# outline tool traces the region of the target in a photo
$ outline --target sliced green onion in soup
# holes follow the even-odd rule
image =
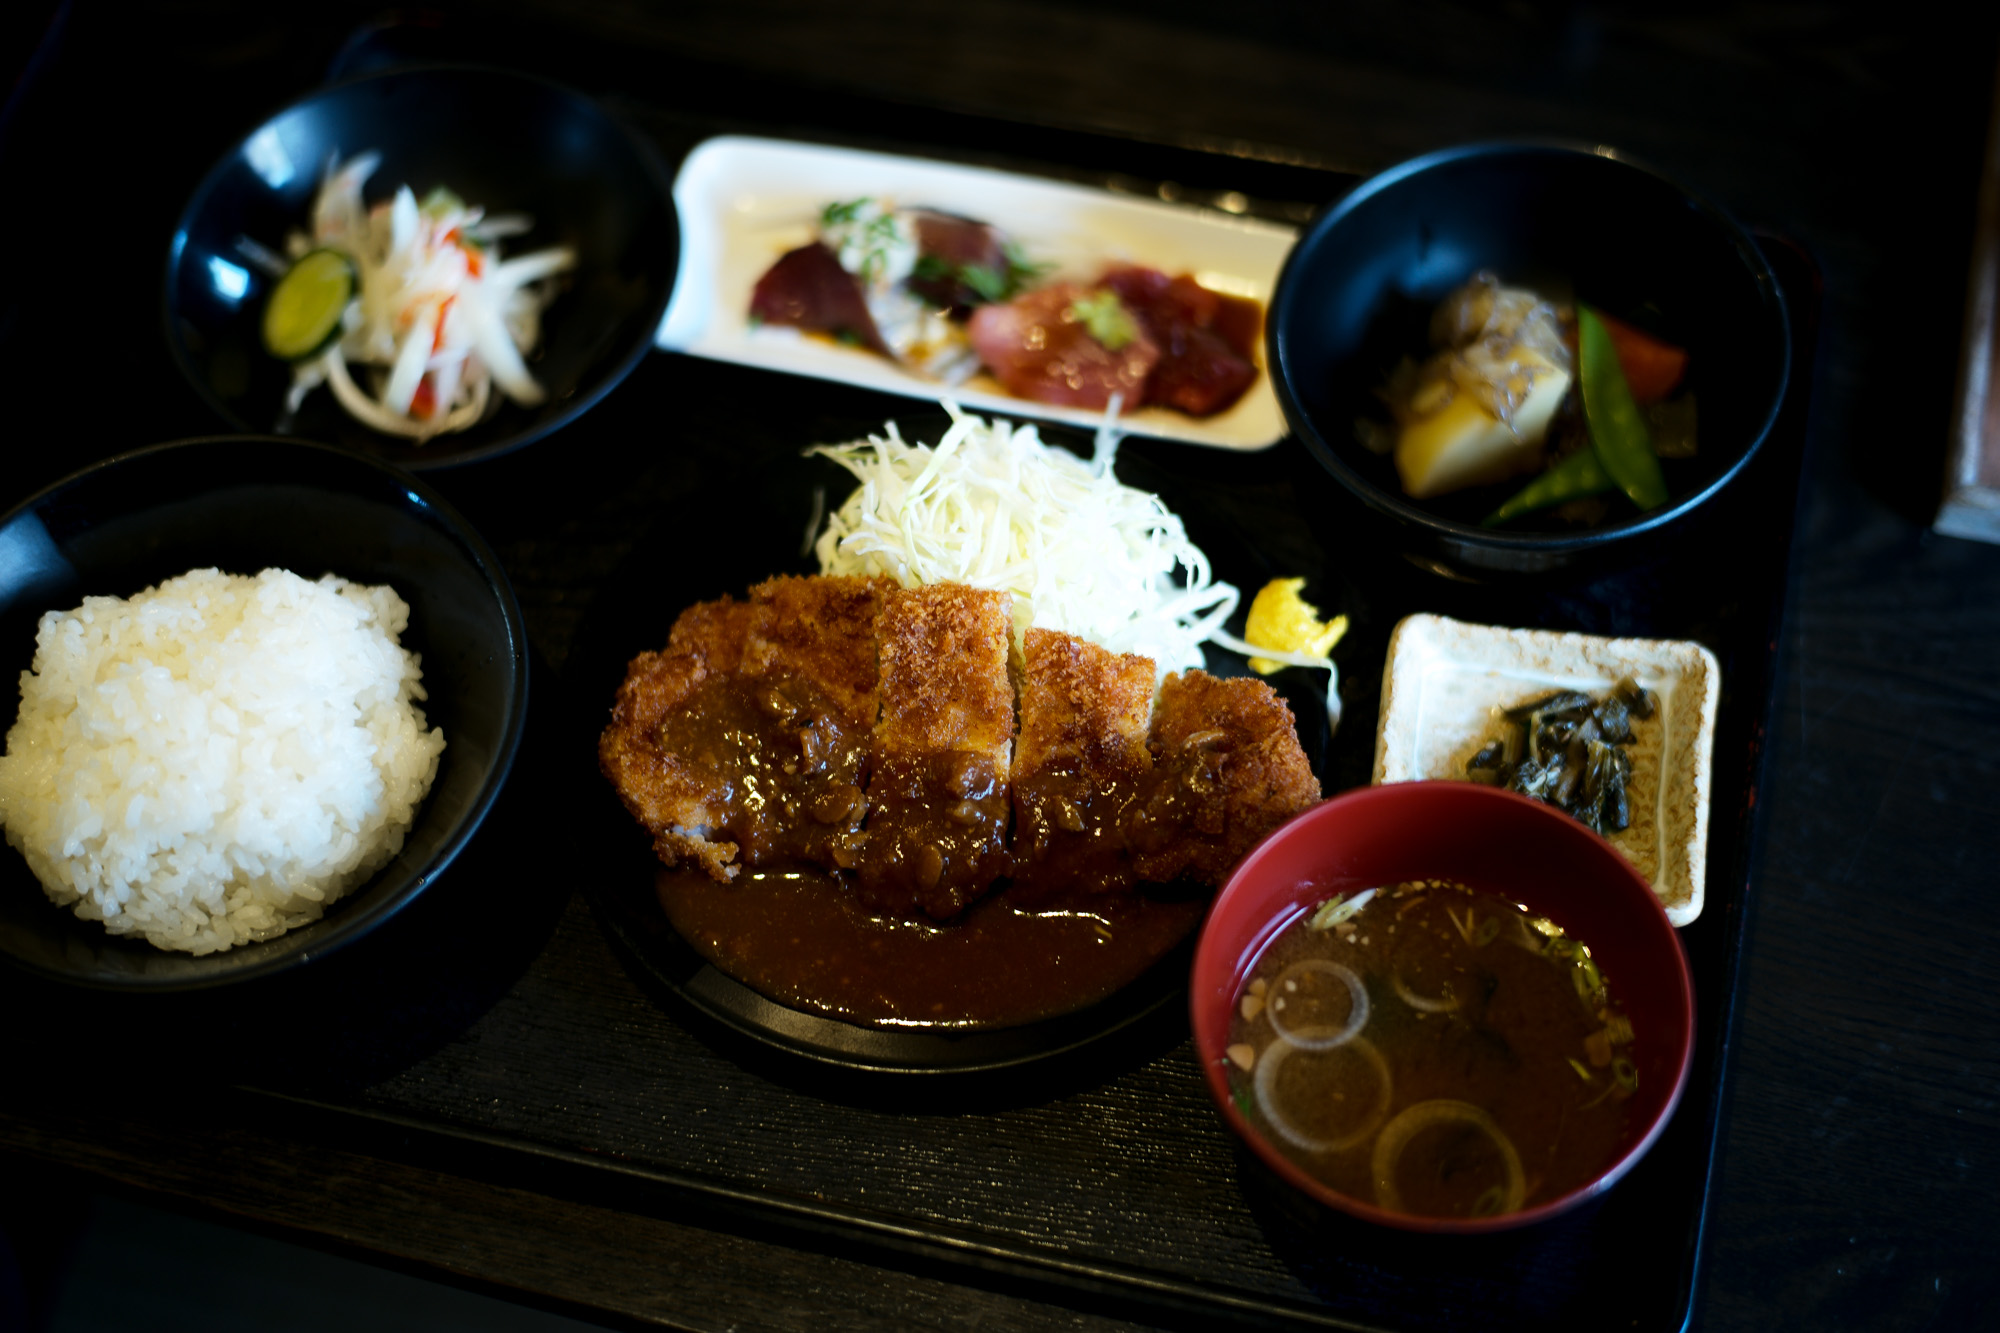
[[[1491,1202],[1483,1197],[1475,1201],[1473,1216],[1490,1216],[1519,1211],[1525,1199],[1525,1176],[1514,1145],[1486,1111],[1470,1103],[1454,1099],[1433,1099],[1408,1106],[1384,1127],[1376,1141],[1371,1160],[1377,1203],[1385,1209],[1409,1213],[1395,1175],[1405,1148],[1416,1135],[1436,1125],[1462,1123],[1483,1133],[1495,1146],[1505,1177],[1497,1205],[1484,1213],[1478,1208]]]
[[[1459,1000],[1449,992],[1449,984],[1441,996],[1434,998],[1420,995],[1411,988],[1398,971],[1391,974],[1392,987],[1399,998],[1413,1010],[1424,1013],[1454,1012],[1459,1006]]]
[[[1280,1038],[1303,1050],[1325,1050],[1346,1043],[1360,1032],[1370,1018],[1370,1000],[1360,977],[1349,967],[1326,959],[1307,959],[1291,965],[1275,977],[1267,994],[1265,1012],[1273,1029]],[[1346,1016],[1338,1025],[1318,1020],[1318,1015],[1300,1021],[1296,1012],[1316,999],[1307,989],[1320,976],[1330,976],[1345,984],[1349,1001]]]
[[[1337,895],[1320,905],[1307,921],[1307,928],[1314,930],[1326,930],[1351,918],[1376,896],[1377,889],[1370,887],[1349,900]]]
[[[1281,1038],[1268,1045],[1256,1061],[1254,1084],[1257,1106],[1265,1122],[1281,1137],[1298,1148],[1317,1153],[1343,1152],[1362,1145],[1374,1134],[1388,1114],[1392,1092],[1391,1074],[1383,1057],[1367,1038],[1354,1037],[1337,1048],[1305,1049]],[[1349,1132],[1320,1138],[1299,1125],[1280,1103],[1278,1081],[1282,1067],[1293,1055],[1324,1059],[1344,1059],[1358,1057],[1370,1067],[1377,1084],[1376,1098],[1360,1121]]]

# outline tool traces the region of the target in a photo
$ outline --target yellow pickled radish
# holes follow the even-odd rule
[[[1317,608],[1303,600],[1301,592],[1306,581],[1302,578],[1283,578],[1270,580],[1255,596],[1247,616],[1244,638],[1252,646],[1285,652],[1325,657],[1346,631],[1349,621],[1344,615],[1322,622]],[[1286,664],[1253,655],[1247,664],[1258,674],[1269,675]]]

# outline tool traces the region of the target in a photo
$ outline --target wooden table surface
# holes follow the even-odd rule
[[[1783,625],[1724,1116],[1693,1323],[1701,1328],[1974,1328],[2000,1324],[2000,892],[2000,548],[1935,535],[2000,10],[1934,25],[1895,7],[1716,5],[1640,19],[1574,4],[1199,5],[1183,0],[1067,5],[978,0],[945,9],[898,0],[597,5],[574,13],[527,2],[398,13],[385,39],[370,8],[333,4],[305,13],[206,0],[188,5],[63,6],[0,124],[5,233],[21,277],[0,290],[0,377],[13,412],[0,433],[0,506],[119,448],[218,429],[160,348],[153,274],[191,184],[247,128],[374,44],[532,67],[626,108],[676,106],[683,86],[782,100],[809,130],[814,99],[891,107],[910,124],[1007,122],[1268,166],[1363,174],[1425,149],[1473,139],[1550,135],[1617,145],[1696,185],[1747,223],[1796,240],[1824,278],[1805,488]],[[0,1087],[0,1179],[14,1211],[84,1184],[117,1188],[614,1323],[682,1328],[1104,1328],[1198,1320],[1084,1284],[1020,1287],[1007,1268],[925,1238],[864,1244],[799,1207],[779,1219],[619,1178],[618,1151],[519,1153],[511,1144],[530,1129],[558,1147],[595,1122],[635,1144],[697,1142],[690,1126],[639,1126],[631,1105],[591,1099],[656,1074],[564,1068],[564,1053],[614,1032],[642,1047],[669,1020],[618,963],[560,859],[524,867],[538,885],[508,928],[473,932],[481,956],[438,959],[439,984],[397,1011],[406,1031],[339,1047],[333,1083],[280,1058],[251,1079],[198,1029],[175,1035],[195,1072],[137,1089],[104,1070],[52,1064],[23,1030],[61,1027],[64,1005],[11,1012]],[[820,1117],[880,1121],[919,1140],[976,1122],[994,1161],[1138,1095],[1181,1096],[1172,1047],[1106,1072],[1118,1096],[1076,1082],[1060,1097],[1000,1109],[920,1103],[890,1111],[696,1041],[687,1046],[715,1091],[693,1112],[727,1116],[779,1089],[795,1118],[761,1128],[790,1136]],[[617,560],[559,512],[584,486],[557,436],[519,463],[440,484],[484,525],[517,582],[546,679],[557,679],[591,608],[576,564]],[[611,400],[713,389],[754,418],[756,389],[746,376],[653,356]],[[594,1031],[507,1032],[521,1012],[587,1016]],[[688,423],[621,420],[631,430],[727,430],[731,415],[691,405]],[[1137,1153],[1113,1165],[1143,1192],[1176,1166]],[[337,1018],[300,1014],[301,1048],[350,1032]],[[691,1163],[693,1180],[755,1177],[741,1162]],[[857,1180],[895,1179],[890,1158],[851,1165]],[[546,487],[547,504],[527,509],[513,488]],[[440,1140],[426,1106],[465,1130]]]

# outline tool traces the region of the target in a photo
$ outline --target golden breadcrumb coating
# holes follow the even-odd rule
[[[1052,766],[1107,779],[1124,777],[1151,767],[1146,743],[1155,674],[1153,660],[1139,655],[1118,655],[1071,634],[1033,627],[1025,635],[1020,703],[1020,731],[1012,771],[1016,782]]]
[[[1142,877],[1162,883],[1183,876],[1219,886],[1246,853],[1272,829],[1322,799],[1319,785],[1300,746],[1291,709],[1269,685],[1250,677],[1217,678],[1199,670],[1171,675],[1161,685],[1149,741],[1156,767],[1178,769],[1195,798],[1194,817],[1181,837],[1139,859]]]
[[[882,716],[876,728],[877,753],[920,755],[944,751],[964,751],[992,757],[1003,776],[1008,768],[1014,725],[1013,690],[1007,673],[1012,595],[955,584],[936,584],[891,592],[877,621]]]
[[[706,681],[738,673],[753,611],[751,604],[725,598],[688,607],[672,626],[666,652],[643,652],[631,662],[599,745],[600,766],[632,814],[653,835],[657,854],[670,866],[691,858],[720,880],[734,876],[735,843],[711,841],[708,837],[726,814],[726,794],[687,756],[666,751],[660,735],[668,714],[685,706]]]
[[[876,722],[879,703],[875,626],[884,598],[898,586],[889,578],[782,576],[754,586],[749,593],[755,612],[743,659],[743,671],[754,676],[782,669],[806,677],[825,692],[841,709],[849,724],[871,728]]]
[[[1011,596],[948,583],[903,590],[888,579],[778,577],[755,586],[744,602],[725,598],[688,607],[674,623],[665,649],[632,660],[599,745],[600,765],[667,865],[693,864],[725,882],[744,865],[808,866],[850,875],[859,900],[874,910],[946,920],[1010,877],[1016,906],[1182,880],[1217,886],[1268,831],[1321,798],[1286,703],[1262,681],[1189,672],[1169,676],[1154,699],[1152,662],[1051,630],[1029,629],[1020,659],[1018,739],[1014,683],[1009,674]]]
[[[885,600],[877,624],[882,712],[875,730],[866,836],[856,875],[862,900],[877,910],[905,912],[915,905],[937,920],[948,919],[991,889],[1006,872],[1007,783],[1014,728],[1014,694],[1008,672],[1012,596],[951,583],[893,591]]]

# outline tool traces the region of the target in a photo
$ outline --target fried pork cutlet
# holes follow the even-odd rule
[[[723,881],[743,866],[802,866],[850,873],[859,901],[875,911],[948,920],[1010,875],[1012,900],[1021,907],[1181,879],[1218,885],[1264,833],[1320,798],[1285,703],[1260,680],[1171,675],[1152,701],[1153,664],[1050,630],[1030,629],[1024,643],[1018,746],[1008,665],[1011,597],[948,583],[903,590],[888,579],[775,578],[753,588],[747,601],[722,600],[689,607],[674,624],[665,650],[634,659],[599,747],[601,765],[668,865],[694,864]]]
[[[756,611],[744,651],[743,670],[753,676],[785,671],[809,680],[853,727],[873,728],[879,707],[875,622],[884,597],[897,586],[892,579],[880,578],[781,576],[755,586],[749,594]]]
[[[1146,741],[1155,676],[1154,662],[1144,656],[1116,654],[1073,635],[1033,627],[1025,635],[1020,700],[1020,733],[1013,764],[1015,902],[1027,905],[1067,890],[1104,892],[1128,887],[1137,880],[1120,823],[1153,765]]]
[[[737,844],[714,837],[724,824],[733,792],[693,757],[667,748],[662,739],[669,718],[686,713],[702,691],[737,679],[753,612],[752,605],[727,598],[691,606],[674,622],[665,652],[643,652],[631,662],[599,745],[600,766],[632,814],[653,835],[656,853],[669,866],[691,859],[720,880],[733,876]]]
[[[1290,708],[1267,684],[1249,677],[1217,678],[1199,670],[1170,675],[1160,687],[1149,742],[1154,762],[1154,786],[1147,799],[1145,818],[1135,823],[1132,835],[1135,868],[1142,880],[1164,883],[1183,877],[1218,886],[1255,844],[1280,823],[1321,800],[1321,791],[1300,745]]]
[[[885,598],[876,623],[882,712],[874,732],[866,834],[857,871],[859,895],[870,908],[906,913],[915,906],[937,920],[950,919],[1006,874],[1007,784],[1014,727],[1014,700],[1007,670],[1012,596],[951,583],[896,590]]]
[[[600,746],[600,763],[636,817],[654,834],[656,851],[669,866],[691,861],[719,880],[734,877],[737,866],[796,861],[828,867],[854,864],[863,816],[868,739],[876,713],[874,620],[889,580],[779,578],[756,586],[746,604],[725,600],[689,608],[671,630],[667,652],[635,658]]]

